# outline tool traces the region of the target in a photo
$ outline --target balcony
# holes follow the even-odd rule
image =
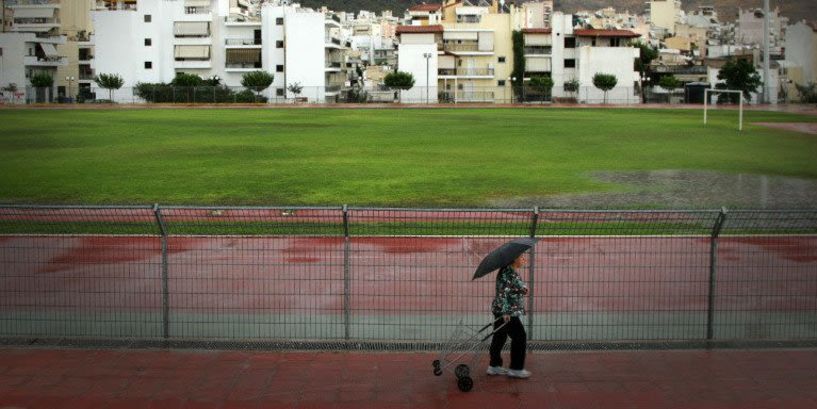
[[[261,48],[262,44],[260,39],[248,38],[231,38],[225,39],[225,46],[228,48],[234,47],[235,48]]]
[[[337,94],[341,92],[342,86],[338,85],[331,85],[325,87],[325,93],[328,94]]]
[[[336,37],[329,36],[325,36],[325,43],[327,48],[336,48],[338,49],[343,48],[341,44],[342,44],[340,39]]]
[[[238,27],[245,26],[256,26],[261,27],[262,23],[260,19],[255,17],[245,15],[243,14],[233,13],[228,16],[224,17],[225,24],[228,26]]]
[[[174,68],[189,69],[209,69],[213,66],[210,60],[181,60],[177,59],[174,63]]]
[[[79,81],[93,81],[94,79],[94,74],[93,70],[87,71],[89,70],[81,70],[79,73]]]
[[[24,56],[24,65],[27,66],[54,67],[67,65],[67,58],[62,56],[51,57]]]
[[[524,55],[552,55],[552,46],[524,46]]]
[[[467,42],[458,43],[454,42],[443,42],[442,50],[449,52],[460,54],[467,53],[472,53],[482,55],[493,54],[493,50],[480,50],[478,41],[469,41]]]
[[[225,65],[225,71],[230,72],[250,72],[258,70],[262,68],[262,64],[260,62],[256,63],[244,63],[230,62],[228,61]]]
[[[343,65],[343,63],[339,61],[328,61],[326,65],[325,70],[327,72],[340,72]]]
[[[439,69],[437,74],[441,77],[454,78],[470,78],[489,79],[494,77],[494,68],[458,68],[456,69]]]
[[[23,7],[41,6],[48,7],[60,7],[60,0],[5,0],[5,6],[10,8]]]
[[[61,23],[59,18],[15,18],[12,26],[11,31],[16,32],[27,32],[44,33],[59,28]]]

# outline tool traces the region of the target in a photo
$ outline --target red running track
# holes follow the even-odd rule
[[[458,391],[452,374],[434,377],[430,363],[436,355],[424,353],[377,353],[255,352],[177,350],[109,350],[0,348],[0,408],[31,409],[108,409],[153,408],[170,409],[379,408],[469,408],[638,409],[811,409],[817,407],[817,350],[718,350],[569,352],[538,352],[529,354],[526,367],[535,374],[526,381],[483,375],[484,367],[474,368],[474,388],[469,394]]]

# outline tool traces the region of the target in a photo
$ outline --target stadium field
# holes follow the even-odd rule
[[[701,110],[631,109],[553,109],[178,109],[98,110],[0,110],[0,203],[138,204],[317,205],[468,207],[496,207],[548,203],[548,198],[587,194],[615,194],[633,190],[633,186],[600,175],[679,171],[692,175],[753,175],[812,183],[817,182],[817,136],[753,124],[817,122],[817,116],[747,111],[745,132],[737,132],[737,111],[725,110],[712,112],[710,126],[703,126]],[[662,207],[652,199],[635,197],[626,207]],[[714,197],[711,204],[727,204]]]

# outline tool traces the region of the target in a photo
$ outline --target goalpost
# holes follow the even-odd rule
[[[730,94],[739,94],[739,131],[743,131],[743,114],[744,96],[742,91],[734,90],[708,89],[704,89],[704,125],[707,125],[708,121],[709,98],[710,94],[719,94],[723,93]]]

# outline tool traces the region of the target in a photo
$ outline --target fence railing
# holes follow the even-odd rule
[[[494,295],[493,276],[471,281],[473,270],[490,250],[513,237],[540,237],[522,274],[530,289],[524,322],[533,341],[797,340],[817,338],[817,210],[789,211],[575,211],[528,209],[401,209],[337,207],[27,206],[0,205],[0,337],[56,337],[181,340],[269,340],[442,342],[460,322],[476,326],[491,319],[489,308]]]
[[[436,85],[420,82],[409,90],[397,91],[378,85],[362,87],[345,85],[337,95],[325,96],[325,86],[303,85],[301,94],[295,95],[289,92],[284,84],[278,84],[259,90],[251,90],[238,86],[213,86],[179,87],[161,84],[142,84],[137,87],[125,87],[112,91],[112,102],[125,104],[174,103],[188,104],[243,103],[289,104],[296,103],[323,104],[346,103],[377,103],[390,102],[406,104],[449,104],[475,102],[491,104],[535,104],[539,103],[636,105],[641,103],[667,104],[698,103],[703,105],[703,96],[689,90],[676,90],[671,93],[658,87],[652,88],[618,87],[606,93],[592,86],[584,86],[574,89],[558,86],[549,91],[535,88],[526,81],[524,86],[513,85],[511,79],[494,77],[496,86],[473,86],[463,78],[488,77],[496,75],[491,68],[442,69],[438,71],[439,79]],[[65,101],[56,94],[57,87],[52,87],[50,92],[56,97],[49,99],[32,87],[26,87],[20,98],[11,99],[7,92],[0,91],[0,103],[44,103]],[[88,92],[83,93],[83,98],[71,99],[66,101],[84,103],[110,103],[109,92],[92,84],[95,96]],[[259,69],[257,63],[242,63],[226,62],[225,69],[233,75],[239,75],[249,70]],[[470,95],[493,95],[493,98],[481,98],[477,101],[450,97],[455,90]],[[337,68],[337,62],[329,62],[326,66]],[[391,93],[392,98],[382,98],[378,95]]]

